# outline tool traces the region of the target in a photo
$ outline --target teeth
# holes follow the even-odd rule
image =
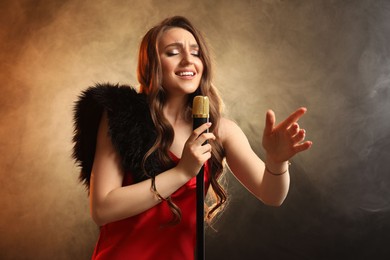
[[[193,76],[194,74],[194,72],[179,72],[179,75],[182,76]]]

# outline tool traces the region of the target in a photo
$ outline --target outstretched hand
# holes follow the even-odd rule
[[[267,159],[271,160],[276,163],[280,163],[288,160],[296,154],[300,152],[304,151],[310,148],[313,142],[309,141],[304,141],[306,133],[305,129],[301,129],[297,121],[306,113],[307,109],[302,107],[298,109],[288,117],[282,122],[276,126],[275,125],[276,120],[274,112],[272,110],[268,110],[266,116],[266,122],[263,135],[262,142],[264,148],[267,154]]]

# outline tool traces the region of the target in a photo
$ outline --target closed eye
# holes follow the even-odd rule
[[[179,51],[177,50],[171,50],[169,51],[165,54],[169,57],[174,56],[179,54]]]
[[[191,55],[198,57],[200,56],[200,54],[198,50],[193,50],[195,51],[191,51]]]

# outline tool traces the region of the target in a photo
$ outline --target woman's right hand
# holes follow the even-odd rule
[[[216,136],[212,133],[203,133],[211,127],[211,123],[205,123],[193,131],[191,135],[185,143],[181,159],[177,166],[185,175],[191,178],[196,176],[199,172],[201,168],[207,160],[211,158],[211,146],[209,143],[203,144],[207,141],[211,140],[215,140]]]

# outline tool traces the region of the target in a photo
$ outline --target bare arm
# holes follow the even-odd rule
[[[275,176],[265,173],[265,166],[263,162],[253,151],[245,135],[242,131],[234,122],[224,119],[223,127],[226,135],[223,145],[226,152],[226,160],[229,167],[235,176],[251,193],[266,204],[277,206],[283,202],[288,192],[290,179],[288,173],[279,176]]]
[[[95,222],[99,225],[101,225],[136,215],[149,209],[159,203],[159,201],[150,190],[151,185],[151,181],[147,180],[128,186],[122,187],[124,173],[120,166],[120,158],[113,146],[110,138],[108,134],[108,122],[106,113],[104,113],[99,128],[97,140],[97,144],[90,183],[90,200],[91,214]],[[167,171],[160,174],[156,177],[156,186],[159,192],[162,197],[168,197],[187,182],[190,179],[196,175],[200,168],[210,155],[208,146],[202,147],[200,142],[213,138],[213,135],[200,135],[208,126],[201,126],[190,138],[186,145],[182,160],[177,166]]]
[[[296,122],[307,110],[301,109],[295,112],[279,125],[275,127],[275,117],[272,111],[267,111],[266,124],[263,137],[263,146],[266,151],[266,158],[267,170],[264,163],[253,151],[245,135],[239,127],[233,122],[226,119],[222,119],[221,130],[222,141],[226,152],[226,157],[227,163],[233,173],[242,184],[254,195],[268,205],[278,206],[282,204],[288,193],[290,180],[288,169],[288,160],[298,152],[306,150],[311,146],[311,142],[302,142],[305,135],[305,131],[298,128]],[[284,173],[280,175],[274,175],[270,173]]]

